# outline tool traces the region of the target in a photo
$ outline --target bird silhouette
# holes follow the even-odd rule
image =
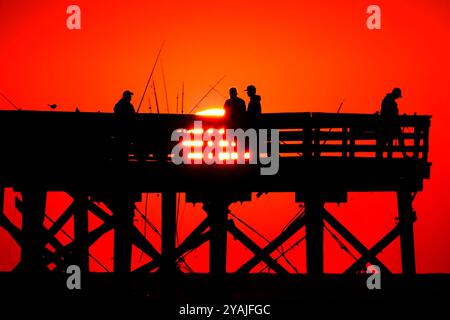
[[[57,106],[57,104],[49,104],[48,107],[49,105],[50,109],[54,110],[52,111],[56,110]]]

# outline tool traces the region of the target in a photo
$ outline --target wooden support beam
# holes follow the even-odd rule
[[[47,269],[40,254],[44,245],[43,225],[45,216],[46,198],[46,191],[38,190],[21,191],[23,204],[22,221],[22,233],[23,239],[21,249],[21,259],[23,268],[28,271],[42,271]]]
[[[210,240],[210,231],[205,231],[207,232],[197,234],[194,236],[190,235],[180,246],[176,248],[175,255],[176,259],[180,259],[185,253],[197,248],[206,242]],[[152,271],[160,266],[160,258],[156,258],[148,263],[134,270],[134,272],[144,273]]]
[[[40,255],[46,259],[53,256],[53,252],[45,247],[47,243],[51,245],[55,250],[59,250],[63,248],[63,246],[61,242],[53,236],[49,235],[48,230],[43,226],[41,226],[41,233],[43,236],[43,245],[36,249],[40,250]],[[3,227],[10,235],[21,248],[24,242],[23,232],[7,218],[5,214],[1,210],[0,215],[0,227]],[[21,260],[16,266],[13,270],[26,270],[26,266]],[[19,204],[18,208],[21,214],[23,209],[21,201],[15,203]],[[60,265],[63,261],[62,259],[58,259],[54,264]]]
[[[371,260],[390,244],[399,236],[400,232],[399,225],[397,225],[377,243],[368,251],[364,254],[347,269],[344,273],[347,274],[352,274],[364,269],[366,263]]]
[[[176,230],[176,192],[162,192],[162,220],[161,259],[161,270],[163,274],[167,277],[172,277],[174,273],[176,264],[175,266]]]
[[[131,243],[135,245],[137,248],[141,250],[153,259],[159,259],[160,257],[160,253],[155,248],[134,225],[129,228],[129,236]]]
[[[350,158],[354,158],[355,157],[355,153],[354,149],[355,145],[355,141],[356,131],[354,127],[350,127],[349,130],[349,144],[348,149],[350,150],[349,152],[349,156]],[[378,147],[379,146],[377,143],[377,148],[376,151],[377,155],[375,156],[382,158],[382,152]]]
[[[0,184],[0,214],[1,216],[4,212],[4,186]]]
[[[161,295],[163,300],[171,308],[175,307],[175,288],[176,262],[175,258],[176,238],[176,192],[162,192],[162,221],[161,244],[161,260],[160,269],[162,281],[161,286]]]
[[[113,213],[114,229],[114,273],[125,274],[131,272],[131,265],[132,243],[129,235],[131,227],[133,226],[134,210],[134,200],[131,194],[126,192],[119,192],[111,196],[111,209]]]
[[[183,254],[188,251],[199,246],[200,245],[204,243],[202,242],[198,244],[198,240],[205,232],[208,229],[209,225],[209,220],[207,216],[190,234],[178,247],[177,250],[177,254],[179,255]]]
[[[237,228],[232,220],[229,220],[227,224],[227,228],[230,233],[246,247],[251,251],[252,251],[255,256],[261,256],[262,261],[263,261],[267,264],[269,268],[275,271],[280,274],[288,274],[289,272],[276,261],[268,254],[267,254],[255,243],[247,236],[243,232]]]
[[[6,230],[19,246],[22,246],[23,242],[23,235],[22,231],[9,220],[4,213],[0,213],[0,227],[2,227]],[[40,253],[44,260],[43,265],[48,265],[48,258],[53,257],[53,253],[46,248],[44,246],[39,253]],[[27,267],[22,260],[14,267],[13,271],[28,271]],[[57,265],[63,262],[60,258],[54,261]],[[58,242],[61,248],[63,245]],[[57,245],[53,247],[58,247]],[[56,239],[53,240],[57,241]]]
[[[322,214],[324,203],[321,201],[319,196],[311,193],[305,200],[306,235],[306,249],[307,269],[307,273],[313,276],[317,276],[323,274],[323,221]]]
[[[209,270],[211,275],[215,278],[222,278],[226,273],[227,236],[227,230],[226,226],[228,211],[228,207],[229,203],[225,200],[225,196],[221,195],[213,198],[211,200],[208,204],[204,204],[203,208],[207,213],[209,218],[211,234],[210,243],[210,257]]]
[[[128,230],[129,238],[132,244],[133,244],[139,249],[146,253],[150,257],[153,259],[160,259],[160,254],[142,234],[134,225],[130,225]],[[90,200],[86,198],[78,200],[91,212],[106,223],[113,223],[114,218],[105,211]],[[114,203],[108,202],[107,205],[114,207]],[[71,195],[73,197],[75,196],[72,192]]]
[[[42,246],[49,244],[56,250],[62,248],[63,246],[59,240],[55,236],[59,230],[61,230],[62,226],[68,221],[73,213],[72,209],[71,211],[72,205],[58,218],[58,220],[54,222],[52,221],[53,225],[48,229],[43,226],[40,227],[42,236],[43,236],[42,241],[43,241]],[[22,200],[15,196],[15,206],[19,213],[23,214],[24,207]],[[48,217],[47,215],[47,219],[52,220]]]
[[[199,247],[205,243],[206,242],[210,240],[211,235],[211,231],[207,231],[201,234],[200,234],[196,237],[182,243],[176,250],[176,258],[177,256],[179,261],[181,258],[185,253],[195,249]]]
[[[14,224],[10,221],[3,211],[1,211],[0,214],[0,226],[4,228],[19,246],[22,247],[23,239],[22,235],[22,231]]]
[[[398,214],[400,233],[400,246],[401,250],[402,272],[407,275],[412,275],[416,273],[415,257],[414,238],[414,234],[413,225],[416,219],[415,212],[413,211],[412,204],[413,200],[412,193],[407,191],[397,191]]]
[[[104,221],[108,221],[112,216],[105,211],[90,200],[88,199],[82,199],[78,200],[80,201],[84,204],[82,205],[86,205],[87,209],[95,215],[100,219]],[[72,193],[69,194],[73,197],[74,197],[74,194]],[[112,205],[107,203],[108,207]]]
[[[343,127],[342,130],[342,158],[347,158],[348,154],[348,142],[349,138],[348,134],[349,128],[347,127]]]
[[[78,193],[76,198],[73,199],[76,204],[76,209],[74,213],[74,240],[83,243],[85,242],[88,234],[88,210],[86,205],[84,201],[80,201],[80,199],[87,199],[88,197],[87,193]],[[74,253],[73,259],[75,264],[78,265],[83,272],[89,272],[89,247],[84,246],[80,246]]]
[[[86,236],[84,242],[81,242],[76,240],[68,244],[59,250],[57,250],[47,258],[43,261],[47,264],[54,262],[61,258],[64,258],[76,251],[79,247],[83,247],[88,248],[94,244],[98,239],[106,233],[113,229],[114,225],[111,221],[104,223],[95,229],[89,232]]]
[[[70,219],[77,209],[78,203],[74,202],[72,202],[72,203],[58,218],[52,225],[48,230],[48,235],[52,237],[54,237],[61,229]]]
[[[354,248],[362,255],[363,255],[370,251],[347,229],[332,215],[325,209],[323,209],[323,217],[326,222]],[[384,274],[391,274],[391,272],[378,258],[374,257],[369,261],[379,266]]]
[[[128,230],[131,243],[135,245],[139,249],[146,253],[150,257],[153,259],[160,259],[160,254],[142,234],[134,225],[130,225]],[[105,222],[113,222],[113,217],[106,212],[101,208],[91,201],[86,199],[84,202],[88,209],[92,213]],[[115,206],[111,202],[106,204],[110,206]]]
[[[279,247],[301,229],[305,225],[306,221],[304,216],[299,218],[298,218],[291,223],[285,230],[263,249],[262,249],[265,254],[270,254]],[[237,270],[236,273],[241,274],[249,273],[255,266],[262,261],[261,255],[256,255],[248,261]]]

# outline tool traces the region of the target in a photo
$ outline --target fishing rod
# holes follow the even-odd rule
[[[181,113],[184,114],[184,82],[183,80],[182,86],[181,101]]]
[[[19,108],[5,95],[1,92],[0,91],[0,95],[13,107],[17,110],[20,110],[20,108]]]
[[[167,87],[166,82],[165,74],[163,66],[163,61],[162,59],[160,64],[161,68],[162,74],[164,88],[166,104],[167,109],[167,113],[170,113],[168,97]]]
[[[176,114],[178,114],[178,110],[179,102],[178,104],[179,98],[179,91],[177,87],[176,105]]]
[[[145,87],[144,91],[137,109],[137,112],[135,113],[139,113],[140,108],[144,98],[149,85],[151,80],[156,66],[158,61],[164,45],[164,40],[157,55],[156,59],[149,77]]]
[[[339,114],[342,108],[344,101],[343,99],[339,106],[337,111],[336,114]],[[325,145],[327,143],[327,139],[326,141],[325,139],[322,145]],[[332,127],[331,129],[330,127],[328,132],[329,134],[332,130]]]
[[[225,75],[219,79],[206,93],[197,103],[190,111],[189,113],[192,113],[200,104],[218,85],[226,76]]]
[[[157,112],[158,114],[160,113],[158,100],[157,95],[155,83],[153,80],[153,88],[155,100]]]
[[[149,108],[149,112],[152,113],[152,109],[151,100],[149,96],[148,100]]]
[[[217,89],[210,85],[210,88],[214,88],[212,89],[218,94],[225,99],[227,99],[229,98]]]
[[[341,102],[337,111],[337,114],[339,114],[343,105],[344,101],[343,99],[342,102]]]

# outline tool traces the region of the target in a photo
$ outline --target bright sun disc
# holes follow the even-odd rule
[[[196,115],[209,116],[220,117],[224,116],[225,112],[223,108],[212,108],[197,112]]]

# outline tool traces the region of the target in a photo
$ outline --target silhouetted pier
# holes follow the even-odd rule
[[[415,274],[413,223],[416,219],[413,204],[414,195],[423,189],[423,180],[429,178],[431,165],[428,161],[429,116],[401,116],[408,158],[403,158],[399,146],[384,146],[381,151],[376,142],[379,137],[379,116],[362,114],[289,113],[263,114],[258,121],[259,128],[280,129],[280,158],[278,174],[270,176],[260,175],[259,164],[229,165],[174,165],[170,160],[170,153],[175,142],[170,141],[171,133],[178,128],[192,128],[194,120],[202,120],[204,127],[224,128],[222,119],[190,115],[150,114],[139,114],[132,121],[132,139],[124,162],[117,163],[114,159],[118,121],[115,114],[15,111],[0,111],[0,192],[9,186],[22,193],[22,200],[16,199],[16,206],[22,214],[22,227],[14,226],[1,211],[0,225],[8,231],[21,248],[21,260],[16,270],[46,270],[50,264],[56,265],[55,271],[65,270],[67,265],[75,264],[88,271],[88,248],[105,233],[114,228],[114,273],[149,272],[159,269],[168,280],[177,271],[177,260],[188,251],[210,240],[210,272],[215,279],[224,274],[226,269],[226,239],[229,232],[255,255],[237,270],[238,274],[249,273],[262,260],[272,270],[282,275],[287,272],[270,254],[305,226],[306,232],[307,273],[318,276],[323,273],[323,230],[325,221],[360,254],[360,258],[347,268],[346,273],[355,273],[365,268],[367,262],[377,264],[386,272],[390,272],[376,256],[399,236],[401,244],[402,271],[406,274]],[[251,201],[251,192],[294,192],[297,201],[305,204],[305,214],[299,217],[284,231],[265,247],[260,247],[235,225],[228,215],[228,205],[237,200]],[[327,202],[347,202],[347,192],[387,191],[396,193],[398,201],[398,222],[389,233],[371,248],[366,247],[324,207]],[[162,248],[155,248],[133,224],[135,205],[143,193],[162,193]],[[186,193],[188,201],[202,203],[207,217],[179,246],[175,246],[176,196],[179,192]],[[43,226],[48,191],[65,191],[74,200],[49,229]],[[131,247],[133,243],[152,259],[149,263],[131,271]],[[74,241],[64,245],[54,235],[74,216]],[[87,222],[90,213],[104,221],[101,226],[89,231]],[[112,215],[101,208],[97,202],[105,203]]]

